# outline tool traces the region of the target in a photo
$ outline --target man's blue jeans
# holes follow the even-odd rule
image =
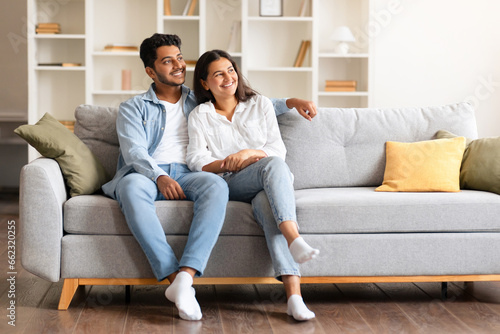
[[[116,196],[131,231],[142,248],[149,261],[155,276],[159,282],[182,267],[189,267],[197,270],[197,276],[202,275],[212,250],[217,240],[224,221],[228,197],[228,186],[218,175],[204,172],[191,172],[185,164],[171,164],[159,166],[168,173],[170,177],[180,184],[188,200],[194,201],[194,213],[187,242],[181,259],[178,261],[171,247],[167,242],[165,234],[157,215],[154,202],[166,199],[158,190],[156,183],[139,173],[132,173],[125,176],[118,184],[116,190]]]
[[[293,259],[288,248],[287,241],[279,229],[279,224],[288,220],[296,222],[296,210],[292,175],[286,163],[280,157],[266,157],[236,173],[226,174],[224,178],[228,184],[230,200],[252,203],[254,217],[263,229],[275,272],[275,276],[279,278],[283,275],[295,275],[300,276],[298,265]]]

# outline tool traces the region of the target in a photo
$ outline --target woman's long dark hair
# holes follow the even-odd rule
[[[234,59],[225,51],[216,49],[216,50],[207,51],[199,58],[195,66],[193,87],[198,103],[203,103],[209,101],[215,104],[215,98],[210,90],[206,90],[202,85],[201,80],[207,81],[208,72],[208,68],[211,63],[224,57],[230,61],[238,76],[238,85],[235,94],[238,102],[244,102],[258,93],[254,90],[253,90],[242,75]]]

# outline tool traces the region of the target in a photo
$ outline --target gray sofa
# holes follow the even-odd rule
[[[442,129],[471,138],[477,137],[474,113],[469,104],[461,103],[442,107],[387,109],[356,109],[322,108],[312,122],[306,121],[293,111],[279,117],[280,130],[287,149],[287,162],[295,177],[297,212],[301,234],[308,242],[321,250],[320,257],[301,266],[302,282],[383,282],[500,280],[500,196],[489,192],[466,190],[457,193],[384,193],[373,190],[383,182],[385,163],[385,141],[412,142],[431,139]],[[78,286],[97,284],[157,284],[145,256],[129,230],[117,202],[100,194],[77,196],[69,199],[62,174],[55,160],[40,158],[25,166],[21,174],[20,218],[22,223],[22,264],[31,273],[53,282],[65,279],[59,309],[67,309]],[[196,280],[198,284],[275,283],[271,262],[262,231],[254,220],[249,203],[229,202],[224,226],[203,277]],[[90,148],[110,174],[114,174],[118,153],[118,143],[115,129],[116,109],[82,105],[77,108],[75,132]],[[188,201],[160,201],[155,203],[168,240],[178,254],[183,250],[192,216],[192,203]]]

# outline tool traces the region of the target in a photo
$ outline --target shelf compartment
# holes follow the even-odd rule
[[[295,61],[303,40],[312,40],[312,22],[269,21],[252,21],[248,23],[248,35],[246,43],[247,64],[248,68],[276,68],[280,67],[289,69],[293,67]],[[312,63],[311,58],[313,46],[312,42],[308,49],[303,62],[303,67],[310,67]],[[261,36],[267,36],[265,39]]]
[[[85,34],[85,0],[48,1],[46,0],[39,0],[35,2],[35,10],[37,23],[60,23],[61,34]],[[36,36],[55,36],[53,35],[37,34]]]
[[[248,13],[251,19],[257,18],[268,19],[311,19],[311,0],[283,0],[282,5],[283,16],[273,17],[261,17],[259,11],[259,7],[260,1],[248,0]],[[307,2],[306,6],[305,16],[299,16],[300,9],[303,1]]]
[[[319,58],[318,85],[318,89],[321,93],[325,91],[325,84],[326,80],[355,80],[357,83],[356,92],[364,92],[368,91],[368,66],[369,62],[368,58]],[[346,92],[333,92],[336,93],[348,93]]]
[[[371,34],[369,30],[370,14],[370,0],[337,0],[333,1],[327,0],[322,0],[318,6],[319,10],[315,18],[321,23],[322,29],[318,29],[318,40],[322,41],[319,48],[320,53],[330,52],[335,49],[337,43],[330,38],[335,29],[340,26],[348,26],[357,40],[355,42],[349,43],[351,51],[355,53],[369,53],[369,43]]]
[[[37,66],[41,63],[78,63],[83,66],[77,67],[78,68],[85,66],[85,40],[77,38],[77,39],[42,38],[40,39],[36,39],[36,53],[37,57],[35,66],[39,69],[43,66]],[[74,68],[76,67],[64,67],[64,69]]]
[[[199,58],[201,50],[199,48],[199,42],[200,38],[199,33],[199,20],[184,20],[180,21],[166,20],[164,22],[164,34],[174,34],[178,35],[181,39],[182,43],[181,47],[181,51],[185,60],[196,60]]]
[[[85,103],[85,72],[81,71],[37,71],[37,106],[38,110],[37,114],[34,118],[38,120],[47,112],[59,120],[74,120],[74,111],[77,106]]]
[[[133,0],[108,0],[104,1],[94,1],[93,6],[93,43],[92,50],[97,52],[102,51],[106,45],[129,45],[139,47],[144,39],[154,34],[157,28],[153,13],[156,13],[157,3],[155,0],[145,0],[141,1]],[[97,27],[103,27],[98,30]]]
[[[256,90],[259,93],[270,98],[276,98],[295,97],[310,100],[312,99],[312,87],[311,89],[312,76],[312,72],[293,72],[285,71],[281,72],[269,71],[250,71],[247,76],[249,82],[252,88]]]
[[[122,70],[131,70],[131,87],[133,91],[142,90],[147,90],[151,82],[152,82],[145,72],[144,65],[139,57],[119,56],[112,57],[105,56],[107,57],[95,57],[93,61],[94,71],[93,91],[116,91],[121,90],[122,84]]]
[[[199,16],[199,12],[200,2],[204,0],[199,0],[195,1],[197,2],[194,10],[193,15],[187,16],[189,15],[183,15],[183,13],[188,11],[189,7],[190,1],[186,0],[170,0],[170,11],[172,15],[164,15],[165,18],[178,18],[176,17],[185,18],[197,17]]]

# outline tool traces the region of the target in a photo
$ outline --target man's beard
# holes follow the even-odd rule
[[[166,77],[159,73],[155,72],[159,82],[160,82],[166,85],[173,86],[180,86],[185,83],[185,79],[180,83],[169,81]]]

